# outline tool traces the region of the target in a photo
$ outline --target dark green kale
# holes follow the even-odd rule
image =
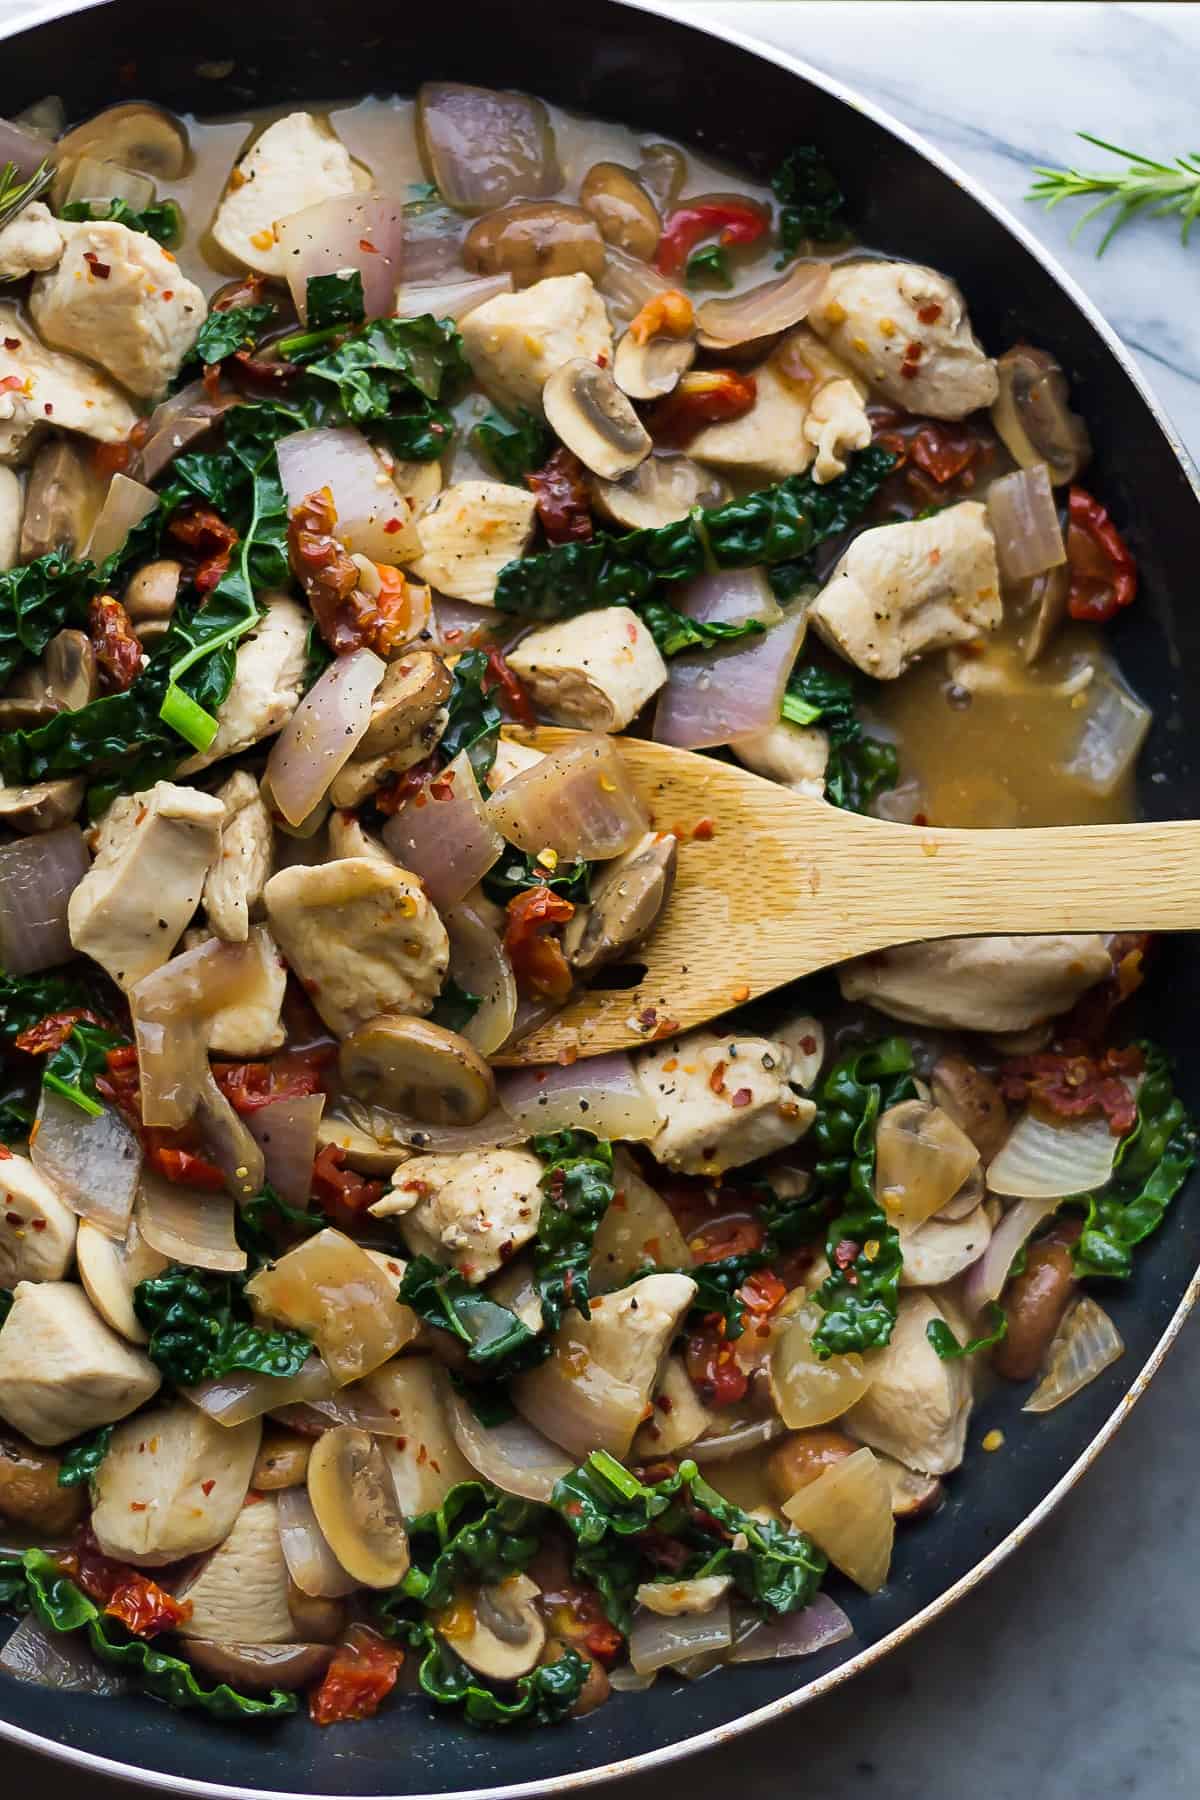
[[[421,1653],[417,1677],[422,1692],[438,1705],[461,1707],[467,1723],[480,1728],[504,1728],[512,1725],[545,1726],[563,1723],[582,1691],[590,1671],[590,1662],[570,1648],[554,1662],[539,1666],[510,1685],[507,1698],[466,1665],[428,1621],[411,1622],[393,1634],[405,1636],[411,1647]]]
[[[140,1282],[134,1290],[133,1303],[137,1319],[150,1334],[147,1353],[166,1378],[180,1388],[222,1376],[238,1368],[281,1377],[296,1375],[314,1347],[300,1332],[283,1328],[267,1330],[254,1325],[244,1291],[245,1277],[218,1274],[172,1263],[163,1273]]]
[[[542,467],[552,454],[555,444],[553,432],[523,407],[513,421],[491,412],[475,425],[469,435],[469,441],[477,453],[507,482],[521,487],[527,474]]]
[[[516,895],[533,887],[544,886],[580,906],[589,901],[593,865],[582,859],[560,864],[552,870],[542,865],[533,854],[520,852],[507,845],[501,858],[483,878],[482,883],[485,894],[499,905],[504,906]]]
[[[424,316],[412,319],[385,318],[371,321],[319,357],[304,364],[308,382],[328,385],[347,422],[364,428],[396,456],[408,460],[430,460],[443,454],[453,438],[453,420],[447,408],[464,390],[470,373],[458,332],[451,321]]]
[[[458,660],[452,672],[452,688],[447,704],[447,725],[438,746],[446,762],[465,750],[482,791],[486,791],[485,779],[495,760],[497,744],[504,714],[486,689],[489,667],[486,652],[477,649],[465,652]]]
[[[43,1084],[94,1117],[105,1110],[95,1087],[96,1077],[108,1071],[107,1052],[130,1042],[123,1034],[100,1026],[81,1022],[76,1024],[62,1044],[47,1057],[43,1071]]]
[[[726,250],[716,242],[694,252],[687,260],[685,273],[688,286],[707,285],[730,289],[733,284]]]
[[[694,649],[706,649],[760,634],[764,628],[758,619],[735,622],[693,620],[662,599],[650,599],[638,607],[639,615],[651,634],[661,654],[666,658]]]
[[[825,775],[826,797],[830,804],[864,814],[876,794],[897,784],[898,758],[893,744],[865,735],[856,709],[853,679],[847,674],[808,664],[793,669],[781,707],[782,718],[803,727],[817,723],[828,733],[830,748]]]
[[[0,970],[0,1036],[11,1039],[24,1032],[52,1014],[95,1006],[94,991],[77,977],[56,972],[12,976]]]
[[[284,1249],[326,1227],[330,1222],[324,1211],[313,1202],[307,1207],[296,1207],[285,1201],[268,1183],[260,1193],[238,1206],[235,1217],[235,1232],[238,1244],[248,1255],[248,1275],[253,1273],[278,1257]]]
[[[449,1030],[461,1033],[474,1017],[482,1004],[482,996],[465,989],[451,977],[447,977],[429,1015],[433,1022]]]
[[[0,1326],[4,1322],[14,1302],[14,1295],[12,1290],[0,1287]]]
[[[1125,1279],[1132,1273],[1132,1248],[1157,1229],[1172,1198],[1180,1189],[1196,1162],[1196,1127],[1175,1092],[1170,1059],[1160,1047],[1144,1041],[1145,1069],[1137,1097],[1137,1120],[1118,1148],[1112,1179],[1099,1192],[1085,1197],[1086,1213],[1084,1229],[1074,1248],[1074,1263],[1078,1275]]]
[[[779,227],[781,255],[776,266],[782,268],[811,240],[826,242],[844,237],[846,229],[843,213],[845,197],[827,164],[814,146],[806,145],[795,148],[777,169],[771,180],[772,189],[780,204]]]
[[[545,1331],[556,1329],[568,1307],[574,1306],[584,1318],[590,1318],[590,1264],[596,1232],[614,1196],[612,1144],[584,1130],[565,1130],[533,1137],[531,1148],[547,1165],[540,1184],[544,1197],[533,1247],[535,1284],[541,1299]]]
[[[63,1453],[57,1478],[58,1486],[69,1487],[80,1485],[91,1480],[97,1473],[108,1452],[115,1427],[110,1424],[98,1428],[75,1442]]]
[[[107,201],[77,201],[64,204],[59,216],[72,222],[114,222],[125,225],[128,229],[148,235],[164,247],[171,248],[177,243],[181,234],[182,222],[178,206],[171,200],[154,203],[139,211],[132,208],[122,199],[114,198]]]
[[[446,1267],[425,1256],[417,1256],[408,1261],[398,1297],[426,1322],[451,1333],[468,1346],[468,1361],[492,1378],[508,1377],[543,1360],[550,1350],[549,1340],[532,1332],[515,1313],[477,1288],[471,1287],[456,1269]]]
[[[270,302],[209,311],[189,358],[189,362],[208,366],[217,364],[238,351],[253,349],[260,334],[273,321],[276,309]]]
[[[312,331],[336,327],[361,325],[366,317],[362,275],[356,268],[309,277],[306,286],[307,327]]]
[[[1003,1308],[993,1301],[988,1306],[989,1330],[961,1345],[951,1327],[941,1318],[927,1322],[926,1338],[942,1360],[954,1360],[990,1349],[1003,1341],[1007,1334],[1008,1320]]]

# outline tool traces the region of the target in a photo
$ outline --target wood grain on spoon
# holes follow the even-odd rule
[[[899,825],[856,815],[794,794],[735,765],[639,739],[616,739],[659,831],[677,830],[681,839],[675,890],[654,932],[633,958],[647,970],[635,989],[586,991],[497,1062],[531,1063],[633,1047],[693,1026],[801,976],[865,953],[921,939],[958,935],[1200,929],[1200,821],[996,830],[961,830]],[[508,734],[541,750],[560,748],[579,734],[554,728]]]

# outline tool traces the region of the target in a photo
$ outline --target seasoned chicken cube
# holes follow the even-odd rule
[[[648,1146],[656,1160],[691,1174],[715,1175],[791,1145],[807,1132],[817,1111],[813,1102],[794,1093],[788,1081],[792,1058],[788,1047],[759,1036],[724,1036],[700,1030],[680,1039],[668,1040],[636,1057],[638,1082],[664,1115],[664,1123]]]
[[[312,617],[293,600],[280,595],[267,595],[267,611],[257,627],[239,643],[232,687],[218,714],[218,730],[209,747],[180,765],[179,774],[191,775],[280,731],[297,707],[306,670],[308,634]]]
[[[889,1454],[909,1468],[929,1474],[945,1474],[961,1465],[972,1401],[972,1377],[966,1359],[941,1359],[927,1337],[927,1326],[946,1317],[931,1297],[923,1292],[901,1292],[890,1343],[870,1356],[871,1384],[866,1394],[843,1417],[847,1429],[866,1445]]]
[[[148,235],[116,222],[91,222],[66,226],[65,252],[55,268],[35,278],[29,297],[30,314],[43,340],[58,350],[89,356],[132,393],[151,400],[162,395],[194,345],[207,312],[203,292],[182,273],[176,260]]]
[[[60,1281],[65,1274],[74,1256],[77,1226],[77,1217],[51,1184],[25,1156],[10,1152],[0,1160],[0,1285],[12,1290],[19,1281]]]
[[[139,416],[124,393],[109,377],[77,357],[61,354],[44,346],[12,304],[0,304],[0,461],[13,462],[29,445],[31,438],[51,420],[58,429],[80,433],[107,444],[126,440]],[[4,386],[14,376],[22,383],[17,389]]]
[[[150,791],[118,798],[109,809],[100,828],[95,859],[67,903],[69,929],[73,948],[97,961],[126,990],[167,961],[198,906],[206,875],[218,853],[224,808],[216,797],[161,780]]]
[[[437,1261],[450,1261],[469,1282],[478,1283],[501,1268],[537,1231],[543,1196],[539,1185],[544,1171],[542,1161],[529,1151],[518,1149],[495,1149],[487,1151],[420,1155],[395,1170],[391,1191],[369,1209],[374,1217],[403,1217],[402,1233],[414,1254],[431,1254]]]
[[[45,203],[36,200],[24,208],[0,231],[0,280],[13,281],[21,279],[27,275],[51,269],[63,254],[65,236]]]
[[[778,724],[768,726],[733,741],[730,746],[737,759],[754,772],[788,787],[794,792],[818,799],[823,797],[830,746],[828,734],[818,727],[803,727],[782,719]]]
[[[180,1396],[119,1427],[95,1479],[92,1526],[104,1554],[139,1566],[156,1567],[212,1549],[226,1538],[240,1515],[261,1440],[262,1423],[259,1418],[228,1427],[217,1423]]]
[[[286,1034],[282,1019],[282,1009],[286,991],[286,965],[268,929],[263,925],[254,925],[249,928],[248,942],[256,951],[259,961],[253,997],[221,1008],[210,1016],[208,1031],[208,1047],[213,1054],[251,1060],[269,1054],[283,1045]],[[185,932],[181,948],[191,950],[216,939],[207,931],[198,928]]]
[[[146,1355],[127,1344],[99,1318],[82,1288],[73,1282],[24,1280],[17,1284],[11,1308],[0,1332],[0,1418],[38,1445],[56,1445],[93,1428],[123,1419],[150,1398],[160,1386],[160,1373]]]
[[[370,177],[356,169],[347,150],[329,126],[307,112],[297,111],[271,123],[236,164],[214,220],[211,235],[225,254],[257,273],[282,279],[287,276],[286,257],[273,229],[277,221],[325,199],[371,188]]]
[[[653,1400],[653,1414],[640,1428],[634,1441],[633,1451],[640,1461],[652,1462],[693,1445],[710,1427],[718,1423],[718,1416],[703,1405],[692,1382],[682,1356],[674,1355],[667,1358]]]
[[[872,259],[836,264],[828,283],[808,322],[879,395],[909,412],[957,421],[978,408],[990,406],[998,394],[997,366],[974,337],[961,291],[952,280],[922,265]]]
[[[261,911],[264,888],[272,872],[274,856],[273,830],[269,813],[253,776],[245,771],[236,771],[216,793],[225,808],[218,855],[206,878],[202,898],[208,922],[217,936],[229,942],[244,942],[248,938],[250,919]]]
[[[180,1625],[180,1635],[225,1643],[282,1643],[295,1640],[297,1633],[288,1607],[289,1577],[280,1539],[276,1494],[267,1491],[241,1507],[228,1534],[199,1570],[175,1591],[178,1598],[190,1602],[192,1615]]]
[[[738,418],[706,427],[688,443],[689,456],[711,465],[741,472],[765,481],[775,481],[806,471],[817,455],[813,478],[821,483],[844,471],[844,451],[863,447],[871,441],[871,429],[864,408],[865,389],[855,382],[845,364],[803,325],[787,335],[764,362],[750,371],[757,386],[754,407]]]
[[[0,467],[0,573],[16,566],[18,560],[24,505],[21,481],[11,469]]]
[[[523,554],[533,534],[536,505],[532,492],[492,481],[462,481],[445,488],[417,519],[423,554],[410,566],[413,574],[445,595],[481,606],[491,605],[500,569]]]
[[[900,946],[856,959],[840,966],[837,972],[842,994],[847,1001],[865,1002],[895,1018],[920,1025],[994,1033],[1020,1032],[1069,1010],[1087,989],[1110,974],[1112,965],[1105,938],[1099,934],[959,937]]]
[[[498,295],[476,307],[458,322],[464,347],[476,378],[494,402],[515,411],[523,407],[540,415],[543,385],[552,373],[571,359],[585,358],[610,368],[613,354],[612,333],[605,304],[588,275],[581,273],[546,278],[515,293]]]
[[[814,395],[804,426],[805,436],[817,452],[813,465],[813,479],[818,484],[824,484],[846,472],[848,451],[865,449],[872,442],[872,429],[859,389],[849,379],[834,379],[826,382]]]
[[[532,632],[507,656],[508,664],[528,689],[537,706],[559,724],[591,731],[612,732],[625,730],[646,703],[667,682],[667,668],[649,630],[631,609],[611,606]]]
[[[854,539],[809,610],[808,619],[828,644],[875,679],[896,679],[921,655],[978,637],[1002,623],[1002,608],[996,549],[983,504],[961,501],[925,519],[871,528]]]
[[[320,866],[297,865],[279,872],[266,884],[265,901],[273,934],[325,1023],[341,1037],[382,1011],[422,1015],[430,1011],[444,980],[450,951],[446,932],[420,881],[407,872],[374,859],[350,858]]]

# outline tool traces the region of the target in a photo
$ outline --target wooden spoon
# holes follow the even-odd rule
[[[1200,821],[973,831],[909,826],[863,817],[793,793],[740,767],[645,740],[616,739],[658,831],[674,830],[681,840],[675,889],[657,927],[632,960],[645,965],[645,977],[631,990],[589,989],[495,1062],[516,1064],[552,1061],[573,1051],[582,1057],[634,1046],[693,1026],[801,976],[865,953],[922,939],[962,935],[1200,929]],[[554,728],[506,734],[541,750],[559,749],[579,735]]]

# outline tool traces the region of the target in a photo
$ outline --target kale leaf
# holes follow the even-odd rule
[[[452,977],[447,977],[430,1012],[430,1019],[435,1023],[460,1034],[474,1017],[483,1003],[482,996],[465,989]]]
[[[1185,1181],[1196,1162],[1196,1129],[1181,1100],[1175,1095],[1170,1059],[1160,1047],[1144,1041],[1145,1070],[1137,1098],[1137,1120],[1118,1148],[1112,1179],[1099,1192],[1085,1197],[1086,1213],[1084,1229],[1074,1248],[1074,1265],[1078,1275],[1126,1279],[1132,1272],[1132,1248],[1157,1229],[1169,1203]]]
[[[542,1306],[544,1330],[555,1330],[569,1306],[574,1306],[584,1318],[590,1318],[590,1262],[597,1229],[614,1197],[612,1144],[584,1130],[565,1130],[533,1137],[531,1148],[548,1164],[539,1184],[544,1194],[534,1246],[534,1276]]]
[[[781,255],[776,266],[782,268],[811,240],[825,242],[843,237],[846,228],[843,213],[845,197],[827,164],[814,145],[797,146],[784,160],[772,177],[771,187],[780,204],[779,227]]]
[[[58,972],[33,974],[13,975],[0,971],[0,1036],[15,1037],[51,1015],[69,1010],[92,1007],[95,995],[78,978]]]
[[[819,722],[828,735],[830,747],[825,775],[826,797],[830,804],[864,814],[877,793],[895,785],[898,778],[897,751],[892,744],[865,735],[856,710],[853,679],[847,674],[808,664],[793,668],[781,707],[782,718],[803,727]]]
[[[417,1677],[422,1692],[439,1705],[461,1707],[468,1723],[481,1728],[503,1728],[511,1725],[544,1726],[563,1723],[582,1690],[590,1673],[590,1662],[570,1648],[554,1661],[539,1666],[510,1685],[511,1698],[506,1698],[471,1670],[428,1622],[410,1622],[403,1632],[412,1648],[422,1651]]]
[[[503,714],[499,706],[489,695],[484,686],[489,669],[486,652],[477,649],[465,652],[458,660],[452,672],[452,687],[447,703],[447,724],[439,744],[439,752],[448,762],[465,749],[482,791],[486,791],[485,779],[494,762]]]
[[[123,1034],[81,1021],[77,1023],[62,1044],[47,1057],[43,1072],[43,1083],[90,1115],[99,1116],[104,1109],[96,1090],[96,1077],[108,1070],[107,1052],[129,1042]]]
[[[528,410],[520,408],[514,421],[491,412],[475,425],[469,435],[470,444],[481,457],[492,465],[505,481],[514,485],[523,485],[526,474],[542,467],[552,453],[555,441],[552,432]]]
[[[990,1302],[986,1310],[989,1316],[989,1330],[976,1336],[963,1344],[959,1343],[952,1328],[942,1319],[929,1320],[925,1336],[941,1360],[954,1360],[992,1348],[1004,1340],[1007,1334],[1008,1318],[1002,1307],[995,1302]]]
[[[207,366],[217,364],[238,351],[253,349],[258,337],[275,316],[275,307],[269,302],[209,311],[188,360]]]
[[[362,274],[358,269],[348,269],[309,277],[306,286],[307,325],[310,330],[323,330],[333,326],[360,325],[366,317]]]
[[[688,650],[709,648],[762,633],[764,627],[760,621],[748,619],[738,622],[693,620],[660,598],[645,601],[638,609],[639,615],[654,639],[656,646],[666,659]]]
[[[110,1424],[98,1428],[77,1440],[63,1455],[57,1478],[58,1485],[64,1487],[77,1486],[91,1480],[97,1473],[108,1452],[115,1427]]]
[[[462,393],[470,374],[459,334],[450,320],[436,321],[429,314],[411,319],[384,318],[371,321],[325,354],[305,364],[309,380],[332,385],[334,396],[349,423],[370,428],[370,434],[399,457],[410,460],[432,460],[449,448],[454,422],[446,406]]]
[[[532,1332],[515,1313],[479,1289],[471,1287],[456,1269],[443,1266],[427,1256],[417,1256],[408,1261],[398,1297],[426,1322],[451,1333],[468,1346],[468,1360],[492,1377],[507,1377],[544,1360],[550,1349],[549,1340]]]
[[[14,1295],[12,1290],[0,1287],[0,1325],[5,1321],[14,1302]]]
[[[253,1324],[244,1294],[245,1279],[173,1264],[161,1274],[142,1280],[133,1291],[135,1316],[150,1335],[147,1353],[166,1378],[178,1386],[188,1386],[244,1368],[282,1378],[296,1375],[313,1349],[310,1340],[299,1332],[283,1328],[267,1330]]]
[[[709,285],[729,289],[733,286],[727,251],[718,242],[696,251],[688,258],[685,271],[688,286]]]
[[[130,230],[148,235],[161,245],[169,249],[179,241],[182,225],[181,215],[176,202],[170,200],[154,203],[139,211],[132,208],[122,198],[113,198],[107,201],[72,201],[62,207],[59,217],[72,222],[114,222],[124,225]]]
[[[569,863],[561,862],[552,870],[543,866],[532,853],[522,853],[507,845],[501,858],[482,879],[483,890],[488,897],[503,907],[516,895],[534,887],[543,886],[581,906],[589,901],[593,865],[582,858]]]

